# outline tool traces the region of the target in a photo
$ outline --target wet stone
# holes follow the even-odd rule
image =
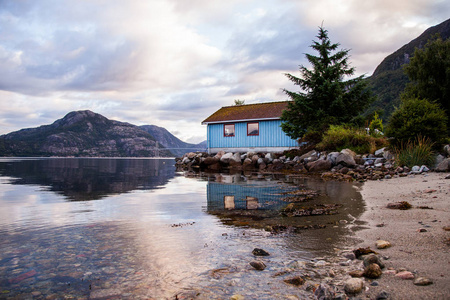
[[[261,271],[265,269],[266,267],[266,265],[261,261],[253,261],[249,263],[251,264],[250,265],[255,269]]]
[[[253,255],[258,256],[269,256],[270,254],[266,251],[262,249],[258,248],[254,248],[252,252]]]
[[[434,282],[430,279],[425,277],[419,277],[415,279],[413,283],[415,284],[413,285],[424,286],[429,285],[433,283]]]

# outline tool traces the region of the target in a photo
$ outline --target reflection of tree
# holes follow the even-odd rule
[[[20,184],[24,185],[35,184],[47,187],[52,191],[59,193],[74,201],[93,200],[99,199],[111,194],[119,194],[138,189],[155,189],[167,183],[175,174],[172,160],[144,159],[92,159],[70,158],[25,160],[5,162],[0,163],[0,175],[12,177],[11,184]]]

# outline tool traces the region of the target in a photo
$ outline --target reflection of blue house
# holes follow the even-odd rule
[[[283,110],[287,109],[288,102],[275,102],[223,107],[207,118],[201,123],[207,125],[207,145],[209,153],[216,153],[222,150],[228,152],[246,152],[250,151],[263,152],[280,152],[298,146],[297,141],[290,138],[282,131],[280,118]]]
[[[207,187],[207,210],[210,211],[237,210],[250,210],[257,209],[261,210],[270,209],[278,209],[288,204],[283,200],[286,196],[284,192],[292,190],[291,188],[279,184],[263,182],[231,184],[214,182],[208,182]]]

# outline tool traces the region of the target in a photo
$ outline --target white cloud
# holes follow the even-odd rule
[[[305,64],[304,53],[311,53],[309,46],[322,22],[329,33],[332,42],[339,42],[343,48],[350,49],[351,61],[358,74],[371,74],[384,57],[419,35],[427,28],[446,20],[450,5],[447,1],[436,0],[392,1],[272,0],[268,1],[242,0],[223,1],[209,0],[180,1],[176,0],[130,1],[62,1],[58,0],[26,1],[3,0],[0,9],[0,134],[50,123],[73,110],[88,109],[114,119],[139,125],[152,124],[165,127],[182,139],[198,142],[206,138],[205,129],[200,122],[220,107],[233,104],[233,99],[243,99],[248,103],[286,99],[281,88],[295,89],[282,73],[297,73],[299,64]]]

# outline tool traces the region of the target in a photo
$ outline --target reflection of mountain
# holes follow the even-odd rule
[[[139,189],[153,189],[158,188],[167,183],[175,174],[172,160],[162,159],[100,159],[78,158],[50,158],[50,159],[14,160],[6,160],[0,161],[0,176],[12,177],[10,184],[33,185],[38,185],[46,187],[50,190],[61,194],[73,201],[93,200],[100,199],[108,195],[124,193]]]

